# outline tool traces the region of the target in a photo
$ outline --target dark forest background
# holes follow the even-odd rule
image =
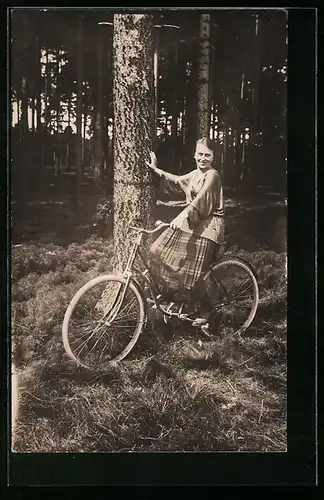
[[[112,194],[113,177],[112,19],[114,14],[106,11],[40,10],[15,10],[12,15],[11,38],[11,91],[12,109],[11,132],[11,181],[13,201],[70,197],[77,200],[76,169],[81,168],[81,192],[87,195],[98,193]],[[221,171],[225,188],[238,188],[253,194],[263,188],[273,190],[286,197],[286,142],[287,22],[286,15],[282,11],[214,10],[210,17],[210,79],[209,83],[210,103],[210,136],[216,141],[218,150],[218,167]],[[199,16],[197,12],[166,11],[155,15],[156,50],[158,54],[156,149],[163,168],[176,173],[185,172],[194,166],[192,162],[193,147],[197,136],[197,97],[199,54]],[[76,133],[76,123],[79,118],[82,124],[80,138]]]

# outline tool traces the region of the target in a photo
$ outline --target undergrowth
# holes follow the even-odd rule
[[[61,325],[68,302],[79,287],[94,276],[111,271],[112,247],[110,243],[94,236],[81,245],[72,244],[66,248],[51,244],[46,245],[34,243],[14,246],[12,250],[12,336],[19,378],[20,410],[15,441],[15,451],[27,452],[160,451],[286,451],[286,266],[285,255],[265,250],[249,253],[240,250],[234,253],[251,261],[257,271],[260,289],[260,304],[256,318],[242,339],[226,333],[208,341],[183,324],[164,325],[161,319],[152,317],[147,330],[129,357],[102,373],[79,369],[64,353],[61,338]]]

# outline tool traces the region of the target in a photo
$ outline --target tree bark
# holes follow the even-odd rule
[[[200,14],[200,44],[199,67],[198,90],[198,137],[209,136],[209,123],[210,119],[209,104],[209,75],[210,53],[210,14]]]
[[[130,222],[147,228],[151,221],[154,198],[151,172],[145,165],[145,160],[149,160],[154,134],[154,96],[153,73],[153,20],[151,15],[137,14],[115,14],[114,19],[113,46],[114,68],[113,92],[114,98],[114,184],[113,188],[114,216],[115,270],[120,272],[124,267],[134,235],[129,231],[128,226]]]

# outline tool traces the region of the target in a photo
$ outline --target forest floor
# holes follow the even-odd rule
[[[11,237],[13,245],[29,241],[36,241],[47,244],[52,242],[64,246],[74,242],[84,242],[90,235],[98,233],[93,216],[96,211],[97,204],[105,200],[103,196],[82,196],[78,210],[74,207],[69,198],[50,197],[45,193],[46,199],[21,203],[12,203],[12,224]],[[253,250],[261,246],[278,251],[286,251],[286,202],[278,193],[263,191],[252,197],[232,190],[225,195],[226,221],[226,230],[231,239],[242,248]],[[158,201],[154,215],[155,219],[170,220],[181,210],[182,201],[169,199],[164,201]],[[108,238],[112,227],[108,224],[104,231],[99,231],[99,235]]]
[[[12,205],[12,335],[19,382],[19,416],[15,434],[15,450],[23,452],[158,451],[262,451],[281,452],[286,450],[286,287],[285,202],[271,192],[251,200],[234,192],[225,194],[226,222],[235,253],[248,259],[258,271],[260,291],[260,304],[256,318],[241,340],[234,336],[220,334],[211,340],[205,340],[194,329],[166,327],[157,317],[129,357],[104,374],[83,370],[75,366],[64,353],[61,338],[61,325],[69,299],[84,282],[97,275],[111,270],[112,238],[99,236],[93,221],[98,199],[86,197],[78,212],[64,200],[43,201]],[[178,202],[158,203],[155,218],[170,220],[180,209]]]

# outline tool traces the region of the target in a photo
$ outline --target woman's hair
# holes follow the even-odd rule
[[[216,148],[215,144],[209,137],[205,136],[196,141],[196,146],[199,144],[201,144],[205,146],[212,151],[213,151],[215,158]]]

